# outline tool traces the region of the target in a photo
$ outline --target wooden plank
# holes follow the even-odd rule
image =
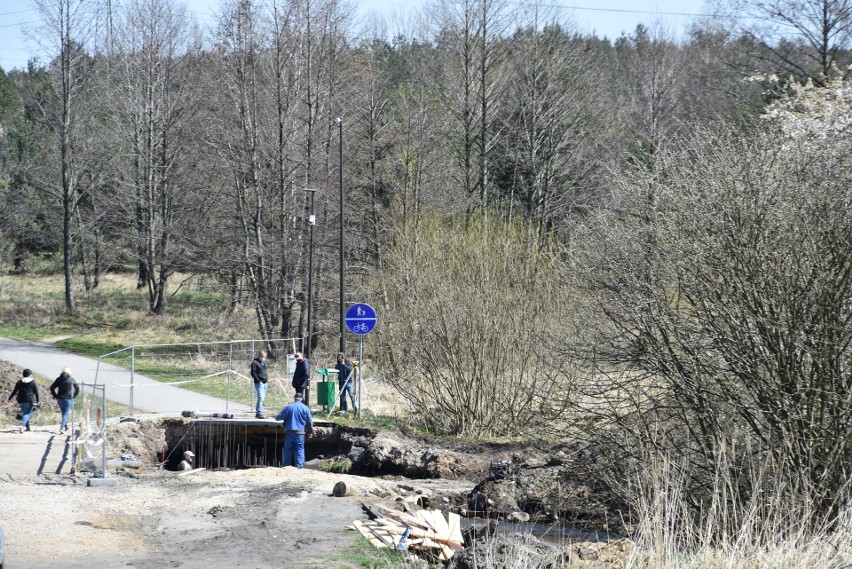
[[[377,504],[377,510],[383,512],[383,516],[398,521],[404,525],[415,527],[420,527],[424,529],[430,530],[434,529],[429,524],[418,518]]]
[[[446,545],[443,545],[440,550],[439,559],[445,562],[449,560],[455,553],[453,549]]]
[[[389,547],[386,543],[374,535],[372,531],[362,522],[360,520],[356,520],[353,525],[368,541],[370,543],[377,548],[385,548]]]
[[[421,528],[408,526],[409,531],[409,535],[421,538],[427,538],[440,543],[449,545],[459,550],[462,546],[462,542],[452,540],[449,534],[442,535],[430,530],[426,530]],[[406,527],[385,518],[378,518],[375,523],[379,523],[384,530],[400,535],[405,531]]]
[[[436,532],[440,535],[445,536],[449,539],[450,537],[450,529],[441,511],[437,509],[432,511],[433,522],[433,526]]]
[[[450,532],[451,540],[458,543],[463,543],[463,537],[461,531],[461,526],[460,519],[460,515],[449,511],[448,516],[448,527],[450,528]]]
[[[417,511],[417,516],[423,523],[427,525],[430,530],[436,531],[432,518],[431,512],[424,510]]]

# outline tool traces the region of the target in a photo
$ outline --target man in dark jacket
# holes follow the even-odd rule
[[[250,371],[254,384],[257,397],[256,408],[256,419],[264,419],[263,410],[263,404],[267,390],[268,383],[266,357],[267,355],[265,351],[261,351],[255,359],[251,363]]]
[[[337,361],[335,368],[338,372],[338,377],[340,397],[340,410],[344,413],[348,411],[347,394],[352,404],[353,413],[357,413],[357,408],[354,396],[354,376],[353,371],[354,367],[351,361],[346,358],[345,353],[341,352],[337,356]]]
[[[50,388],[51,394],[56,400],[61,412],[61,424],[59,428],[59,434],[66,434],[69,413],[73,406],[73,399],[77,397],[79,393],[79,387],[75,379],[71,375],[71,368],[65,367],[54,381]]]
[[[31,431],[30,424],[30,420],[33,409],[39,402],[39,396],[37,384],[32,376],[32,372],[28,369],[23,369],[22,378],[17,381],[14,388],[8,399],[10,402],[15,396],[20,408],[22,417],[22,422],[20,428],[20,432]]]
[[[301,394],[305,405],[309,405],[309,399],[310,365],[310,361],[306,358],[304,354],[300,352],[296,352],[295,356],[296,360],[296,367],[292,381],[292,387],[296,390],[296,394]]]

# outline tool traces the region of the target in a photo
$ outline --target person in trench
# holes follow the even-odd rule
[[[311,437],[313,433],[312,415],[310,409],[302,402],[303,398],[302,393],[296,393],[294,401],[283,408],[276,416],[276,421],[282,421],[285,434],[283,449],[283,466],[294,466],[301,470],[305,461],[305,439]]]

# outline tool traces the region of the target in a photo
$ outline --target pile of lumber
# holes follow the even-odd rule
[[[377,505],[378,517],[370,521],[355,520],[350,528],[358,531],[372,544],[378,548],[405,549],[433,552],[441,561],[448,561],[455,552],[463,548],[463,541],[459,514],[449,513],[447,520],[440,510],[419,510],[411,514]]]

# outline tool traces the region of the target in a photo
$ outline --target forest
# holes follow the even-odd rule
[[[177,276],[198,275],[228,301],[224,310],[251,309],[261,338],[306,337],[311,346],[334,350],[338,336],[338,258],[345,260],[346,304],[369,301],[382,314],[372,354],[415,408],[423,426],[438,433],[482,437],[516,434],[585,441],[606,464],[597,475],[630,504],[652,504],[659,493],[678,491],[678,515],[697,531],[675,534],[680,544],[704,536],[717,545],[742,534],[745,522],[791,539],[848,526],[852,454],[852,194],[849,190],[850,160],[852,0],[735,0],[710,2],[715,17],[697,18],[682,38],[658,24],[643,25],[613,40],[578,29],[554,3],[499,0],[439,0],[403,23],[355,22],[353,5],[341,0],[222,0],[215,22],[202,27],[178,0],[136,0],[118,3],[77,0],[34,0],[41,13],[37,39],[53,57],[0,75],[0,269],[7,274],[64,274],[66,313],[78,312],[78,294],[96,295],[100,278],[111,271],[133,274],[153,316],[169,312],[168,290]],[[676,488],[624,485],[639,473],[660,475]],[[311,297],[315,322],[306,321]]]

